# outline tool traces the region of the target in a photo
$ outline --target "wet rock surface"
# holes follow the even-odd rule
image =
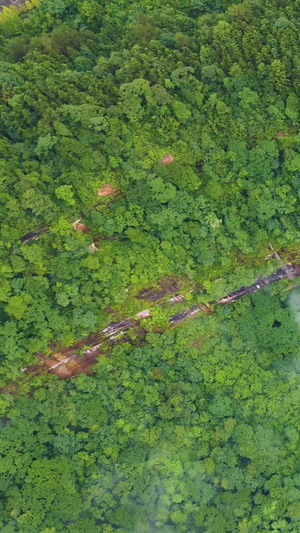
[[[96,363],[99,356],[102,355],[109,357],[110,349],[117,344],[130,341],[130,337],[125,335],[130,329],[134,329],[136,335],[143,339],[147,332],[142,326],[142,320],[151,316],[149,309],[137,313],[136,318],[130,317],[124,319],[117,322],[110,322],[107,327],[89,335],[89,336],[74,344],[73,346],[57,350],[57,344],[51,347],[52,351],[51,355],[46,357],[41,354],[37,354],[40,358],[39,364],[21,370],[26,373],[30,372],[37,375],[47,371],[55,374],[62,379],[73,377],[78,374],[84,372],[92,372],[92,366]],[[232,303],[249,294],[253,294],[267,285],[283,279],[290,279],[300,276],[300,265],[296,265],[288,264],[266,277],[260,277],[252,284],[248,286],[244,286],[237,290],[223,297],[217,301],[212,301],[207,304],[200,303],[189,308],[181,311],[169,317],[169,326],[173,327],[181,323],[190,317],[196,316],[199,312],[203,312],[209,315],[212,313],[210,306],[214,304],[227,304]],[[175,304],[183,301],[184,297],[180,294],[172,297],[167,301]],[[146,294],[151,298],[151,292],[143,291],[139,294],[146,300]]]

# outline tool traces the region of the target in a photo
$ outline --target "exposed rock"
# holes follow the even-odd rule
[[[93,242],[92,244],[91,244],[88,246],[89,250],[93,253],[98,251],[98,249]]]
[[[88,228],[83,224],[81,223],[81,219],[77,219],[72,223],[72,227],[74,231],[80,231],[84,233],[85,233],[89,232],[89,228]]]
[[[185,296],[183,294],[180,294],[176,295],[168,300],[170,303],[174,303],[172,304],[178,303],[185,300]]]
[[[144,319],[150,317],[150,310],[148,309],[146,309],[136,314],[136,317],[139,319]]]
[[[79,219],[75,220],[72,224],[72,226],[73,230],[77,230],[77,228],[81,221],[81,219]]]

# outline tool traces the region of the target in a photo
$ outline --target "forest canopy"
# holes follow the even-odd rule
[[[277,270],[280,265],[269,251],[269,242],[285,261],[296,261],[300,246],[300,0],[127,0],[27,0],[23,6],[4,8],[0,14],[0,372],[2,420],[1,438],[0,527],[2,533],[104,533],[121,532],[196,533],[276,531],[299,532],[300,508],[299,449],[299,293],[287,291],[292,283],[282,282],[171,330],[166,328],[168,307],[157,306],[147,324],[147,337],[116,345],[109,357],[100,357],[92,374],[61,382],[51,374],[25,379],[22,372],[57,347],[70,346],[112,321],[112,311],[120,320],[141,310],[137,294],[175,277],[189,298],[210,303]]]
[[[258,293],[208,316],[202,317],[163,334],[148,333],[146,344],[136,347],[128,345],[116,346],[110,359],[100,358],[93,376],[81,375],[72,380],[59,381],[54,376],[28,395],[3,395],[4,426],[1,437],[1,492],[3,496],[0,516],[2,532],[76,533],[99,532],[148,533],[154,531],[161,533],[210,533],[271,531],[298,532],[300,521],[299,433],[300,429],[298,410],[300,397],[299,350],[299,331],[286,296]]]
[[[125,301],[127,285],[143,287],[166,275],[187,275],[192,282],[204,284],[234,269],[238,253],[250,257],[266,254],[269,240],[277,247],[299,243],[299,75],[299,2],[278,1],[216,2],[128,2],[127,6],[114,1],[102,1],[44,0],[39,7],[19,13],[15,7],[1,14],[0,62],[1,235],[1,347],[3,351],[3,375],[14,377],[33,359],[36,352],[45,352],[52,341],[70,344],[107,322],[105,307]],[[99,197],[97,191],[109,185],[118,192]],[[165,154],[171,154],[175,162],[164,166],[160,161]],[[26,235],[48,229],[36,239],[26,240]],[[74,231],[72,224],[78,220],[87,231]],[[97,250],[94,254],[89,247],[94,240]],[[236,288],[245,281],[239,278]]]

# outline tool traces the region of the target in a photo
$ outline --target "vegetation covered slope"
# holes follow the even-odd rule
[[[137,2],[44,0],[39,9],[33,9],[21,16],[2,14],[0,48],[1,120],[0,124],[1,178],[1,345],[4,361],[4,373],[15,377],[36,351],[44,352],[53,339],[68,345],[105,323],[104,308],[125,300],[127,285],[144,287],[151,281],[168,274],[187,274],[191,279],[202,283],[218,277],[236,265],[236,253],[255,255],[272,242],[274,246],[299,242],[299,90],[299,5],[298,1],[190,2],[141,1]],[[254,281],[252,271],[246,268],[238,274],[235,288]],[[51,229],[37,240],[22,243],[21,236],[44,227]],[[108,183],[121,192],[117,196],[97,197],[97,190]],[[73,231],[71,223],[79,219],[91,232]],[[164,166],[159,160],[167,153],[173,154],[174,163]],[[94,238],[100,239],[95,254],[88,247]]]
[[[47,353],[49,344],[70,345],[107,324],[106,306],[134,308],[130,297],[165,276],[179,276],[202,288],[201,298],[214,301],[276,268],[265,261],[269,241],[276,247],[299,248],[300,120],[300,0],[248,0],[243,3],[223,0],[98,0],[43,0],[41,5],[19,14],[13,9],[0,15],[0,199],[1,221],[0,252],[0,316],[1,384],[20,376],[20,368],[36,362],[35,352]],[[296,532],[300,531],[299,376],[299,294],[276,294],[287,282],[280,283],[165,333],[149,332],[145,344],[117,345],[110,359],[100,358],[93,376],[82,375],[72,380],[60,381],[54,376],[39,376],[23,387],[1,389],[0,533],[185,533],[255,533],[259,531]],[[160,160],[169,153],[174,161],[166,166]],[[36,240],[27,236],[38,231]]]
[[[258,293],[228,307],[220,308],[216,314],[199,318],[162,335],[150,333],[143,347],[117,346],[110,360],[102,358],[96,366],[96,374],[88,377],[83,375],[68,381],[47,380],[44,387],[36,388],[32,394],[13,398],[5,394],[6,407],[1,440],[1,479],[2,507],[0,515],[1,533],[44,533],[133,533],[223,533],[228,532],[255,533],[259,531],[298,532],[300,527],[299,420],[300,385],[299,372],[299,331],[284,297],[269,293]]]

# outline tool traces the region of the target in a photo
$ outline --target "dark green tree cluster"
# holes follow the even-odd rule
[[[110,360],[100,359],[94,376],[81,375],[71,381],[48,380],[45,387],[36,387],[31,395],[1,395],[4,417],[0,442],[1,464],[1,493],[0,527],[2,533],[101,533],[147,533],[154,531],[158,533],[255,533],[259,531],[298,532],[300,527],[299,416],[300,385],[298,348],[299,332],[287,299],[274,294],[257,293],[211,316],[205,316],[161,335],[150,332],[145,345],[139,347],[117,346]],[[300,294],[294,293],[294,302],[299,302]]]

